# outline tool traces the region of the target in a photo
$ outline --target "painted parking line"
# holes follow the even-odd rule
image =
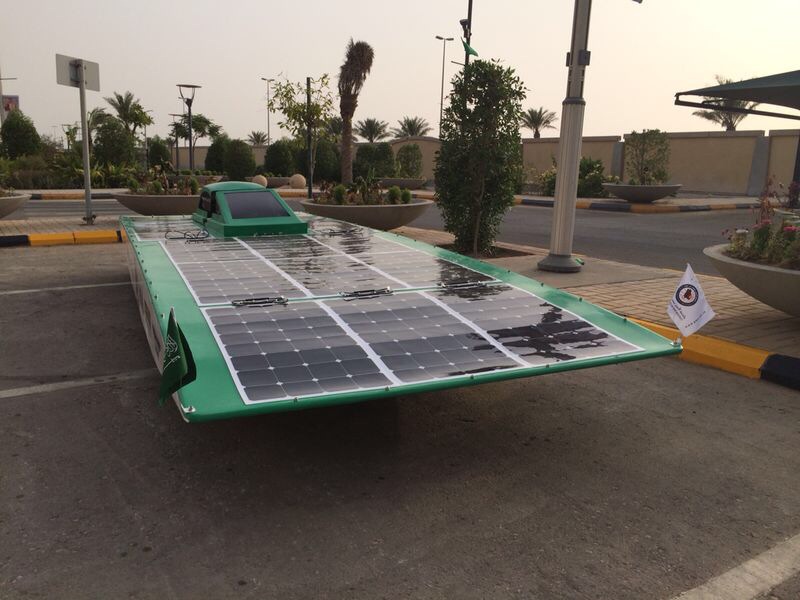
[[[121,286],[128,286],[132,284],[129,280],[125,282],[118,282],[108,283],[61,286],[43,288],[25,289],[0,291],[0,296],[7,295],[12,295],[32,293],[47,292],[69,290],[95,288]]]
[[[763,595],[800,572],[800,533],[778,544],[772,548],[695,588],[676,596],[672,600],[753,600]]]
[[[158,376],[158,371],[154,368],[147,369],[118,374],[77,379],[52,383],[17,388],[13,388],[5,390],[0,390],[0,400],[14,398],[29,395],[52,392],[61,390],[99,385],[109,384]]]

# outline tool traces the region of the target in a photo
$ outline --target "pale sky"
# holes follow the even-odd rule
[[[404,115],[424,116],[437,132],[441,69],[441,44],[435,34],[457,38],[448,44],[446,80],[459,68],[448,61],[463,61],[458,20],[466,16],[467,0],[302,0],[286,1],[140,0],[134,2],[114,0],[0,0],[0,67],[3,77],[18,77],[3,84],[4,94],[19,94],[22,110],[33,118],[40,133],[53,134],[53,127],[79,120],[78,90],[55,84],[55,53],[88,59],[100,63],[101,92],[88,92],[88,106],[107,106],[102,97],[130,89],[152,113],[157,125],[147,131],[166,135],[171,113],[182,112],[175,83],[199,83],[194,110],[212,118],[234,137],[244,137],[252,130],[266,130],[265,91],[261,78],[285,74],[295,81],[329,72],[333,88],[349,37],[372,44],[376,59],[361,96],[355,119],[374,117],[393,124]],[[715,73],[739,80],[799,69],[796,26],[800,21],[800,0],[645,0],[594,0],[589,45],[593,59],[587,71],[585,135],[620,135],[635,129],[656,128],[671,131],[719,130],[714,125],[691,115],[693,109],[673,106],[674,93],[713,84]],[[566,86],[565,54],[569,46],[573,0],[474,0],[472,44],[482,58],[497,58],[515,69],[529,89],[525,107],[543,106],[560,114]],[[739,126],[739,130],[795,128],[797,121],[750,116]],[[278,138],[277,115],[272,116],[272,137]],[[544,135],[559,135],[557,128]]]

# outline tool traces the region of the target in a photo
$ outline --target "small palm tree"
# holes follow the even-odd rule
[[[108,119],[112,117],[102,107],[97,107],[87,112],[87,117],[88,140],[90,152],[92,148],[92,138],[101,124]]]
[[[692,113],[695,116],[711,121],[724,127],[726,131],[735,131],[737,126],[748,114],[743,113],[718,110],[699,110]],[[741,109],[753,109],[759,105],[759,103],[733,99],[724,99],[709,97],[705,97],[703,101],[711,101],[718,105],[725,107]],[[723,85],[733,83],[733,80],[717,75],[715,78],[718,84]]]
[[[340,69],[338,88],[340,99],[340,111],[342,122],[341,145],[341,177],[343,185],[351,183],[353,179],[352,170],[353,155],[352,132],[352,121],[357,105],[359,95],[367,76],[370,72],[374,57],[374,50],[369,44],[363,41],[354,42],[351,38],[346,49],[345,60]]]
[[[134,136],[137,128],[153,124],[153,120],[148,113],[142,106],[140,102],[130,91],[126,91],[123,95],[115,91],[113,96],[104,98],[116,112],[118,117],[123,124],[127,132]]]
[[[267,141],[267,136],[265,132],[261,131],[251,131],[249,134],[247,139],[251,146],[262,146],[266,145]]]
[[[555,112],[544,109],[544,106],[537,109],[530,108],[523,113],[521,122],[523,126],[532,130],[534,138],[541,138],[541,130],[549,128],[555,128],[554,124],[558,117]]]
[[[356,134],[371,143],[385,139],[388,135],[388,123],[372,118],[368,118],[357,123],[355,127]]]
[[[415,137],[424,136],[431,131],[431,127],[425,119],[421,117],[410,117],[406,116],[397,122],[399,126],[396,128],[392,129],[392,133],[396,138],[411,137]]]

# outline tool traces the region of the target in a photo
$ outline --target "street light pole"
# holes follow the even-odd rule
[[[188,116],[188,137],[190,170],[194,173],[194,155],[193,140],[192,117],[192,106],[196,90],[202,86],[197,85],[188,84],[177,84],[181,98],[187,106]],[[188,90],[185,95],[184,89]]]
[[[568,76],[567,93],[562,105],[561,127],[550,248],[549,255],[538,263],[538,269],[556,272],[578,272],[582,266],[572,255],[578,180],[585,106],[583,95],[585,71],[590,62],[590,53],[587,48],[592,0],[575,0],[571,45],[567,58]],[[643,0],[633,0],[639,3]]]
[[[275,81],[273,78],[267,78],[261,77],[262,81],[266,81],[266,99],[267,121],[266,120],[267,128],[267,146],[269,146],[271,142],[270,127],[270,83]]]
[[[436,35],[436,39],[441,40],[443,45],[442,62],[441,90],[440,97],[440,108],[439,131],[439,136],[441,139],[441,128],[443,113],[444,82],[445,78],[445,65],[446,43],[455,39],[451,37],[447,38],[442,36]]]
[[[175,154],[175,164],[174,166],[176,175],[180,173],[179,164],[179,144],[178,129],[177,124],[182,120],[183,116],[182,114],[176,114],[170,113],[169,116],[173,117],[174,132]]]
[[[467,18],[460,21],[462,27],[465,40],[468,47],[471,47],[472,21],[472,12],[473,0],[468,0],[468,13]],[[470,58],[469,50],[465,48],[465,68],[469,63],[469,56]]]

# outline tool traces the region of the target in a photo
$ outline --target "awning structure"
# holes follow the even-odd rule
[[[779,117],[800,120],[800,115],[772,112],[753,109],[735,108],[723,105],[715,99],[723,99],[748,101],[781,106],[800,110],[800,70],[785,73],[676,93],[674,104],[712,110],[723,110],[740,113]],[[700,96],[712,99],[701,101],[688,101],[681,99],[681,96]]]
[[[800,110],[800,70],[794,71],[677,93],[675,97],[675,104],[710,110],[719,110],[738,113],[777,117],[800,120],[800,114],[790,114],[727,106],[720,100],[740,100],[780,106]],[[793,175],[793,181],[800,181],[800,141],[799,139]],[[707,99],[701,101],[683,101],[680,96],[700,96]]]

